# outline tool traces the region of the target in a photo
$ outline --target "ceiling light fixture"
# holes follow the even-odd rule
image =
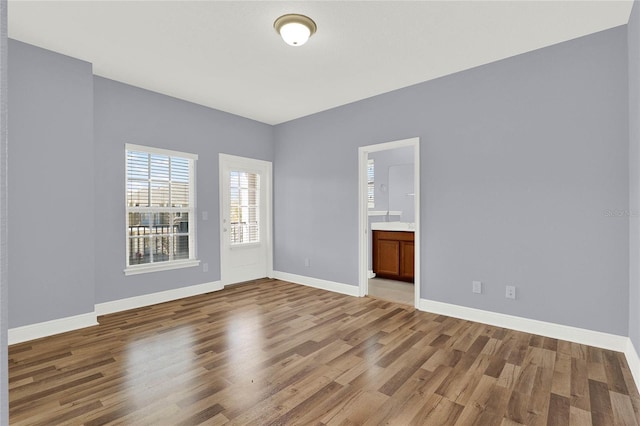
[[[286,43],[292,46],[300,46],[306,43],[310,36],[316,32],[317,26],[313,20],[306,16],[298,14],[286,14],[276,19],[274,23],[274,27]]]

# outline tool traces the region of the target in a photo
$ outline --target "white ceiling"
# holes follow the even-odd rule
[[[9,37],[91,62],[95,74],[267,123],[276,124],[389,91],[627,23],[633,1],[595,1],[451,1],[53,1],[9,0]],[[273,21],[284,13],[303,13],[315,20],[319,29],[304,47],[290,47],[281,40],[272,27]]]

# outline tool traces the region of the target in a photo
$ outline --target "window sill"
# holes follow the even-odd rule
[[[125,268],[124,272],[126,276],[131,275],[141,274],[145,273],[178,269],[197,266],[200,264],[200,260],[195,259],[193,260],[178,261],[168,262],[162,262],[157,264],[143,265],[138,265],[132,266]]]

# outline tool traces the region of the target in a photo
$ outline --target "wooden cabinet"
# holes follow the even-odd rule
[[[414,232],[390,231],[378,231],[374,230],[372,239],[373,271],[377,277],[412,282],[414,281]]]

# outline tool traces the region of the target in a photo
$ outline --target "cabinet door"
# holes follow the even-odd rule
[[[414,276],[414,241],[400,241],[400,269],[399,274],[401,279],[413,282]]]
[[[386,240],[378,239],[376,247],[376,254],[374,263],[376,267],[375,273],[381,276],[398,276],[400,272],[399,253],[400,255],[400,241]]]

